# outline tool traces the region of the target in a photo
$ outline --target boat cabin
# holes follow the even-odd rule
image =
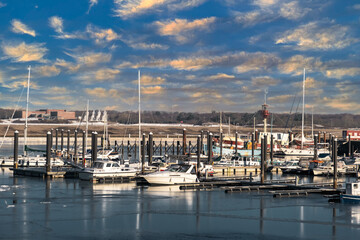
[[[355,182],[351,183],[346,183],[346,194],[360,196],[360,183],[358,182]]]

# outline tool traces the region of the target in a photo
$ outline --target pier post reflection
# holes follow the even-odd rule
[[[260,226],[259,224],[260,228],[260,234],[263,235],[264,221],[263,222],[264,214],[264,200],[262,196],[260,199]]]
[[[333,208],[332,211],[332,239],[336,239],[336,208]]]

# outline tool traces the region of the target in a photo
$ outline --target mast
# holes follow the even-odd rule
[[[140,70],[138,70],[138,109],[139,113],[138,114],[139,130],[138,148],[139,152],[139,162],[141,158],[141,84],[140,80],[141,76],[140,74]],[[145,144],[144,142],[143,144]]]
[[[230,126],[231,128],[230,116],[229,119],[229,137],[231,135],[231,131]]]
[[[86,113],[86,123],[85,138],[85,151],[87,151],[87,145],[88,131],[89,115],[89,100],[87,100]]]
[[[30,81],[30,77],[31,67],[29,64],[28,68],[28,72],[27,89],[27,94],[26,111],[25,121],[24,136],[24,155],[27,156],[26,148],[27,142],[27,138],[28,122],[28,116],[29,100],[29,93]]]
[[[304,132],[304,118],[305,102],[305,78],[306,80],[305,73],[305,69],[304,67],[303,78],[303,99],[302,114],[302,130],[301,145],[301,149],[303,148]]]

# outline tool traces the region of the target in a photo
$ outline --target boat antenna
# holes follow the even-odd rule
[[[31,67],[29,64],[28,68],[28,72],[27,87],[27,97],[26,106],[25,119],[24,136],[24,156],[27,156],[26,148],[27,146],[27,139],[28,121],[28,117],[29,99],[29,95],[30,81],[30,77]]]

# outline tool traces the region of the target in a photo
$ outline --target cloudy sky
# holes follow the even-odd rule
[[[139,68],[141,72],[142,109],[151,110],[204,112],[217,111],[255,112],[264,101],[264,89],[268,89],[268,103],[272,112],[289,112],[293,103],[296,107],[302,94],[303,69],[306,68],[306,106],[308,112],[313,107],[315,113],[360,113],[360,25],[360,2],[355,0],[50,0],[0,0],[0,108],[14,108],[22,94],[19,105],[25,107],[27,68],[31,65],[30,109],[57,108],[72,110],[84,110],[88,98],[90,102],[90,109],[137,110],[137,78]]]

